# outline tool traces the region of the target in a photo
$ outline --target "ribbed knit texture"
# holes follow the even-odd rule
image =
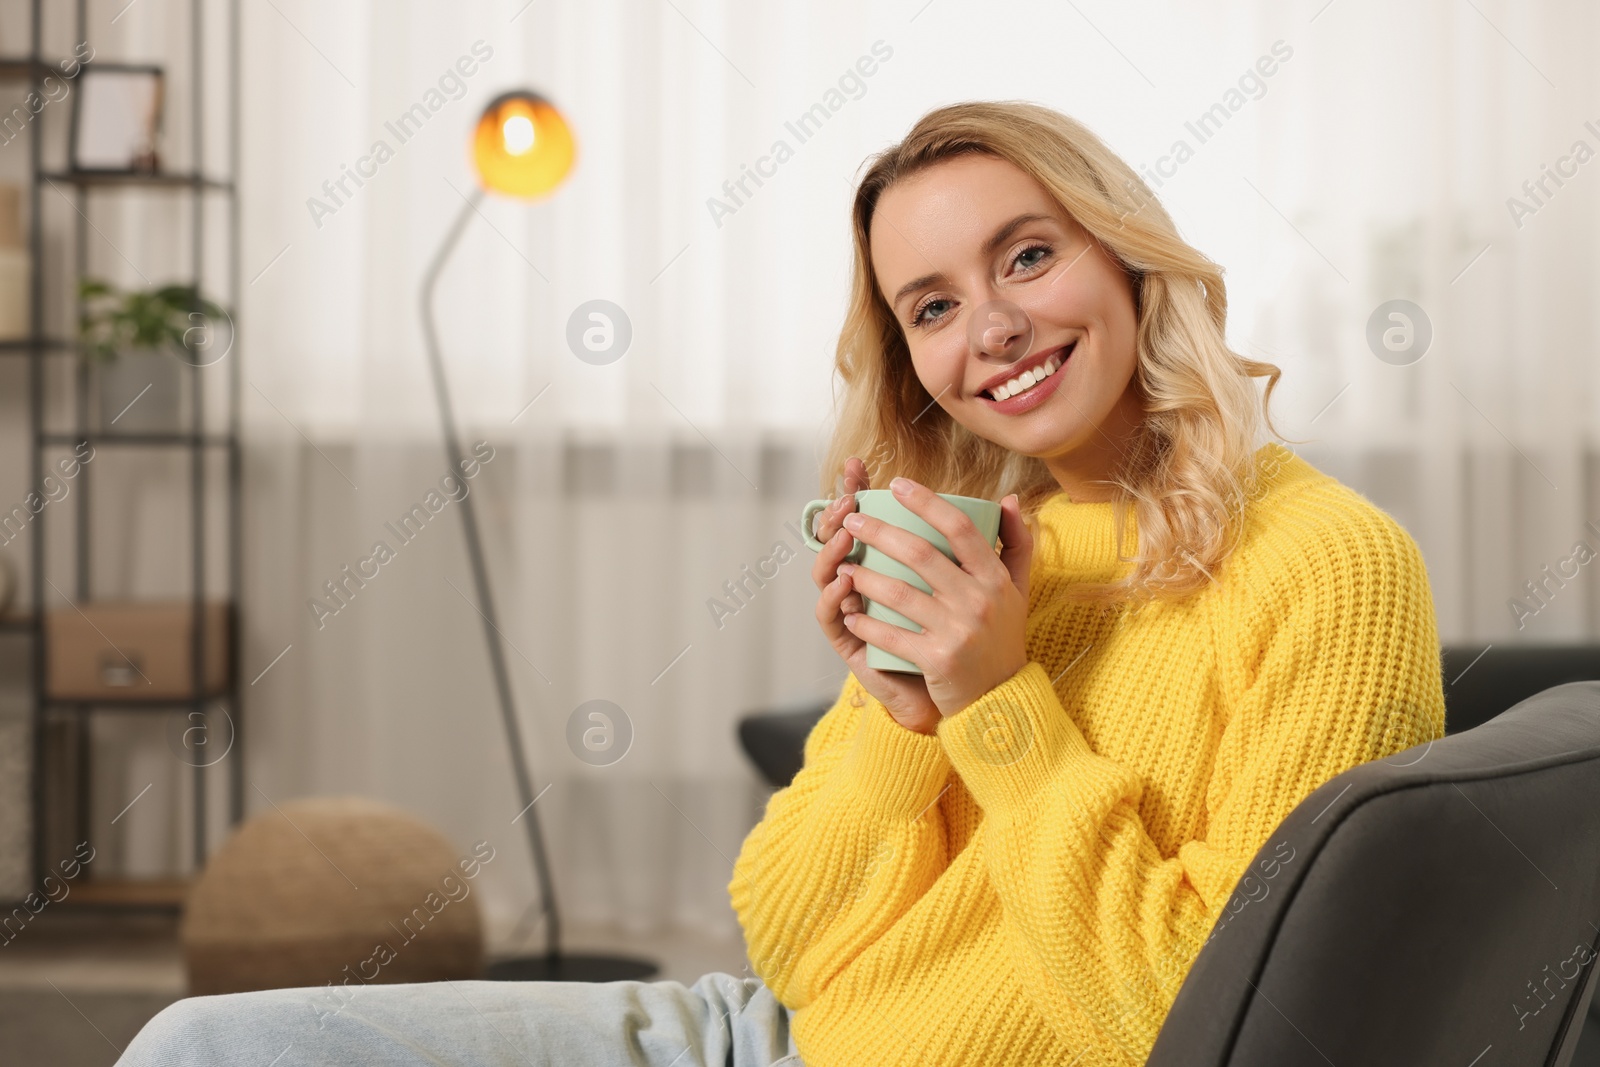
[[[1434,608],[1423,558],[1409,534],[1378,507],[1277,444],[1256,453],[1263,479],[1247,508],[1243,536],[1213,585],[1177,605],[1155,603],[1133,613],[1061,598],[1068,581],[1118,578],[1132,566],[1116,559],[1111,503],[1072,503],[1060,493],[1042,505],[1035,537],[1025,667],[927,736],[901,728],[852,676],[806,742],[804,766],[790,786],[776,793],[741,849],[729,888],[755,972],[791,1010],[798,1050],[809,1067],[1047,1064],[1124,1067],[1144,1062],[1176,993],[1242,875],[1278,825],[1318,785],[1352,767],[1444,735],[1444,704]]]

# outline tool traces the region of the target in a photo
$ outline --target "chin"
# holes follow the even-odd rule
[[[1083,426],[1074,413],[1065,418],[1040,412],[1040,417],[1031,420],[1025,425],[995,427],[989,420],[983,420],[981,425],[968,424],[968,428],[976,435],[1018,454],[1040,459],[1050,458],[1070,452],[1081,444],[1086,435]]]
[[[1070,438],[1082,435],[1091,429],[1093,421],[1102,421],[1105,413],[1099,404],[1087,411],[1083,399],[1071,395],[1065,390],[1056,390],[1036,406],[1019,414],[1006,414],[995,410],[987,401],[979,400],[982,410],[980,416],[991,431],[1012,439],[1063,444]],[[1096,420],[1086,423],[1085,414],[1101,416]]]

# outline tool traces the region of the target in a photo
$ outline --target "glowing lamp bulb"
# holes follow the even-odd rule
[[[535,138],[535,129],[531,120],[526,115],[513,115],[505,120],[502,131],[505,148],[511,155],[522,155],[532,148]]]
[[[551,194],[571,170],[575,162],[576,148],[572,132],[558,109],[547,99],[529,90],[515,90],[496,97],[485,108],[474,131],[471,150],[475,169],[484,188],[496,193],[526,198],[538,198]]]

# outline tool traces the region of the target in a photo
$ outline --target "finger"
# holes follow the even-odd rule
[[[978,576],[993,571],[996,560],[993,546],[983,537],[970,517],[927,487],[908,478],[895,478],[890,487],[898,501],[945,537],[961,569]]]
[[[859,599],[855,594],[848,576],[842,575],[823,588],[816,610],[816,616],[825,636],[841,656],[847,659],[861,644],[861,640],[851,633],[843,620],[849,613],[844,608],[844,602],[853,599]]]
[[[849,457],[841,477],[842,487],[840,496],[818,515],[815,525],[815,534],[819,540],[826,541],[834,534],[842,517],[855,507],[854,493],[869,488],[869,475],[865,463],[858,457]]]
[[[935,593],[953,590],[962,580],[968,580],[961,567],[954,563],[926,539],[911,531],[890,524],[871,516],[856,513],[846,516],[844,527],[855,539],[873,546],[910,569],[925,581]]]
[[[856,613],[844,616],[844,622],[848,630],[859,639],[884,651],[909,661],[925,671],[929,670],[922,660],[919,648],[920,642],[914,640],[920,636],[893,624],[872,618],[866,614]]]
[[[852,493],[869,488],[869,475],[864,461],[857,457],[850,457],[846,462],[844,472],[845,493]]]
[[[1009,573],[1012,581],[1025,598],[1028,594],[1033,546],[1032,534],[1022,519],[1019,497],[1015,494],[1010,494],[1001,501],[1000,537],[1002,548],[999,557]]]
[[[852,591],[851,585],[845,576],[842,575],[822,586],[815,610],[816,619],[830,638],[836,637],[843,629],[843,617],[845,613],[841,606],[843,601]]]
[[[854,586],[848,569],[829,581],[818,583],[822,593],[818,603],[817,617],[830,639],[837,639],[839,634],[849,635],[842,626],[842,616],[854,612],[864,612],[866,608],[863,599]]]
[[[843,623],[844,617],[856,612],[865,612],[865,603],[855,586],[853,574],[841,574],[839,581],[844,594],[839,607],[839,619],[840,629],[844,631],[853,645],[860,643],[860,639],[849,634]]]
[[[844,570],[856,590],[863,596],[896,612],[919,625],[924,630],[937,629],[946,617],[946,608],[930,595],[906,582],[860,566],[845,564]]]
[[[833,535],[824,540],[824,547],[817,555],[813,563],[812,576],[814,583],[821,589],[834,580],[841,563],[853,546],[853,540],[850,534],[841,528],[837,528]]]
[[[842,518],[855,509],[855,499],[853,493],[836,498],[827,508],[818,513],[815,524],[815,536],[821,541],[828,542],[841,527]]]

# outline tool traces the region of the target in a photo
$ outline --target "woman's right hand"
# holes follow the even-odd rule
[[[864,611],[864,605],[849,576],[838,574],[838,568],[855,542],[842,525],[843,518],[855,509],[854,493],[870,487],[864,461],[852,456],[846,463],[844,474],[845,493],[816,517],[814,536],[825,545],[815,560],[812,576],[820,591],[815,615],[827,639],[867,692],[879,701],[900,725],[920,733],[933,734],[942,717],[921,676],[876,670],[866,666],[866,643],[844,626],[844,615]]]

